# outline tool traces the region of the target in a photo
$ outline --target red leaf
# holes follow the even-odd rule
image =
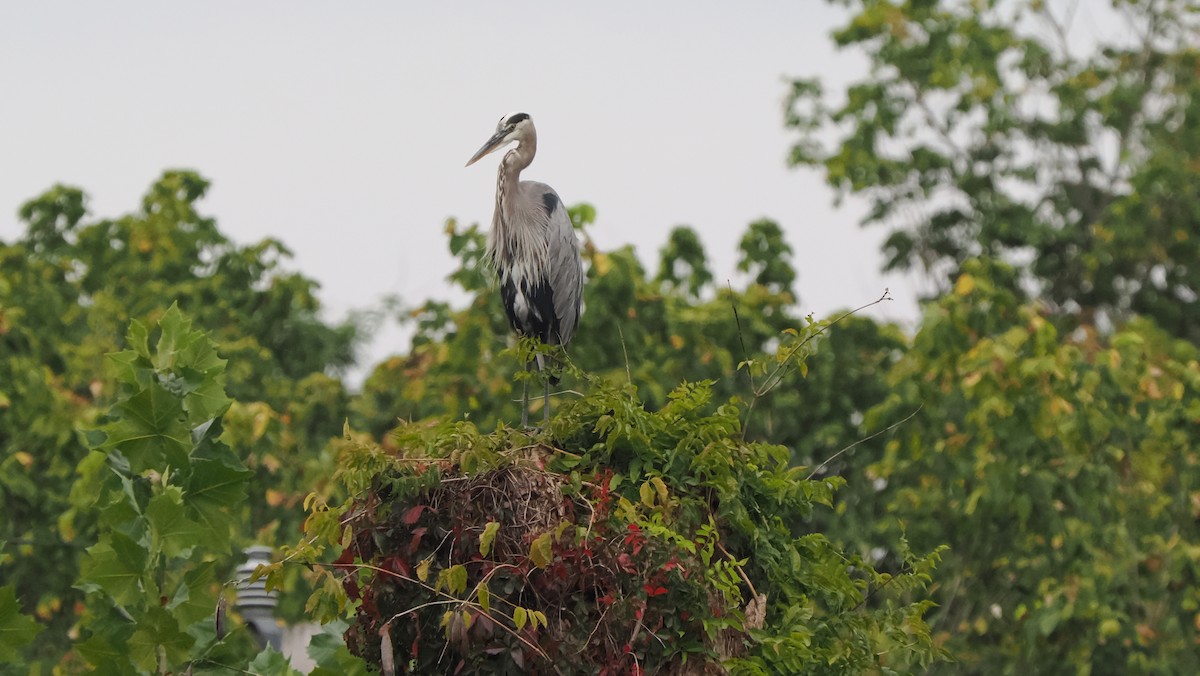
[[[413,525],[419,518],[421,514],[428,507],[425,505],[416,505],[406,511],[402,518],[402,522],[406,525]]]
[[[398,556],[392,556],[384,561],[384,568],[393,572],[399,573],[407,577],[411,577],[411,568],[405,561]]]
[[[354,575],[350,574],[343,579],[343,587],[345,590],[348,597],[353,600],[358,600],[360,597],[360,591],[358,582]]]
[[[641,532],[637,524],[629,524],[629,534],[625,537],[623,541],[626,546],[631,546],[634,555],[639,554],[645,542],[645,537]]]
[[[368,587],[365,593],[361,594],[362,600],[361,611],[365,611],[368,616],[374,617],[378,617],[380,613],[374,601],[374,595],[370,586]]]
[[[336,565],[346,565],[354,562],[355,547],[353,545],[343,550],[339,556],[334,562]]]
[[[409,545],[409,555],[415,555],[422,539],[424,535],[427,531],[427,527],[417,527],[412,530],[412,538]]]
[[[666,594],[668,591],[665,587],[659,586],[653,586],[648,584],[643,587],[648,597],[654,597]]]

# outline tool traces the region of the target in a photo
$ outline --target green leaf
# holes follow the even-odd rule
[[[480,537],[479,544],[479,551],[482,557],[489,557],[493,542],[500,525],[498,522],[492,521],[487,523]]]
[[[185,318],[177,303],[173,303],[158,322],[161,334],[155,350],[154,361],[155,369],[159,371],[169,371],[175,367],[177,360],[177,354],[182,344],[190,339],[191,320]]]
[[[107,356],[117,380],[125,384],[141,388],[150,383],[150,370],[148,357],[143,357],[133,350],[126,350],[120,352],[112,353]]]
[[[229,407],[231,400],[225,396],[223,378],[226,362],[218,357],[213,343],[203,331],[191,331],[191,321],[173,304],[159,322],[161,333],[153,360],[153,368],[157,371],[160,384],[175,396],[182,399],[189,423],[194,426],[221,415]]]
[[[647,507],[654,507],[655,492],[654,488],[650,482],[646,481],[639,487],[639,494],[641,502]]]
[[[203,528],[202,540],[205,545],[215,548],[223,548],[234,521],[233,516],[246,498],[246,484],[253,473],[244,468],[223,443],[215,442],[207,448],[197,452],[196,456],[204,455],[209,457],[193,457],[192,471],[186,482],[183,498],[189,516]]]
[[[189,430],[182,422],[182,403],[160,385],[156,383],[114,407],[119,418],[102,428],[107,437],[100,450],[119,450],[129,461],[132,472],[140,473],[148,469],[164,470],[167,466],[177,468],[186,466],[188,462],[187,454],[191,447]]]
[[[467,580],[467,571],[464,565],[459,564],[450,567],[447,571],[447,589],[452,594],[460,594],[465,592]]]
[[[216,563],[212,561],[206,561],[196,565],[183,574],[183,578],[166,606],[185,627],[210,617],[215,613],[216,599],[213,589],[216,579],[215,571]]]
[[[525,608],[521,607],[515,607],[513,613],[513,620],[517,630],[522,630],[527,622],[527,612]]]
[[[248,666],[248,671],[259,676],[299,676],[300,672],[292,668],[287,658],[269,646],[256,655]]]
[[[0,589],[0,663],[16,660],[21,650],[32,641],[42,628],[36,621],[29,617],[22,615],[13,589],[7,586]]]
[[[342,635],[348,625],[344,622],[333,622],[323,628],[322,633],[316,635],[308,642],[307,655],[317,666],[308,676],[367,676],[370,672],[363,660],[351,654],[345,645]]]
[[[490,592],[488,587],[486,581],[482,580],[477,584],[476,593],[480,607],[486,612],[490,612]]]
[[[544,568],[553,560],[552,543],[552,535],[549,531],[541,535],[531,543],[530,558],[537,568]]]
[[[136,357],[150,358],[149,343],[148,339],[149,332],[145,324],[134,318],[130,323],[126,336],[126,341],[131,353]]]
[[[101,590],[113,598],[118,604],[127,605],[145,600],[141,584],[142,577],[145,573],[149,559],[147,548],[118,531],[112,531],[106,538],[89,548],[81,566],[81,586],[87,591]]]
[[[128,613],[110,603],[93,611],[88,626],[91,636],[77,646],[79,653],[91,663],[98,673],[107,673],[118,674],[134,671],[128,646],[128,641],[135,629],[135,623]]]
[[[216,379],[205,377],[199,385],[184,397],[184,406],[187,411],[189,424],[197,425],[220,416],[228,409],[232,402],[225,394],[224,383]],[[191,372],[187,371],[184,378]]]
[[[659,477],[653,477],[650,481],[654,488],[660,505],[666,505],[669,498],[669,491],[663,479]]]
[[[137,628],[128,641],[134,663],[148,671],[158,664],[158,651],[160,647],[165,651],[168,664],[175,665],[184,661],[188,656],[188,651],[195,642],[194,638],[181,630],[178,620],[165,609],[157,605],[151,605],[137,623]]]
[[[187,517],[182,495],[182,489],[175,486],[168,486],[164,491],[151,499],[146,510],[146,518],[150,525],[153,551],[160,551],[168,557],[187,556],[206,534],[206,529]]]

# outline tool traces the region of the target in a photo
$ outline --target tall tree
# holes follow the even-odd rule
[[[850,0],[851,20],[833,35],[836,45],[866,54],[871,74],[836,97],[827,96],[818,80],[796,80],[793,85],[785,122],[801,134],[791,153],[792,164],[818,166],[840,194],[863,194],[872,206],[864,222],[892,228],[884,246],[887,269],[916,268],[928,273],[946,291],[963,261],[979,254],[1027,264],[1019,281],[1062,313],[1118,321],[1132,314],[1147,314],[1176,335],[1200,342],[1200,314],[1191,310],[1200,290],[1200,140],[1200,18],[1190,0],[1112,0],[1111,5],[1037,0]],[[1121,24],[1113,39],[1080,34],[1109,20]],[[836,139],[830,147],[821,141],[832,132]],[[1102,12],[1105,20],[1079,21]]]
[[[300,479],[304,468],[331,461],[318,453],[330,436],[336,434],[347,405],[343,384],[329,375],[352,363],[358,328],[352,323],[329,325],[321,317],[315,281],[285,268],[290,252],[274,239],[243,247],[229,240],[199,207],[210,183],[191,171],[167,171],[153,183],[137,209],[115,219],[89,217],[84,191],[57,185],[24,205],[18,214],[27,227],[24,237],[0,244],[0,513],[0,542],[8,542],[0,561],[0,578],[13,585],[22,606],[53,628],[40,634],[35,650],[49,658],[61,651],[67,628],[74,622],[79,591],[72,589],[83,547],[97,524],[89,495],[70,495],[77,466],[89,448],[79,430],[94,426],[98,412],[114,402],[117,382],[105,369],[105,355],[127,347],[124,332],[132,319],[156,321],[175,302],[212,335],[222,355],[233,360],[225,381],[230,392],[243,400],[229,413],[232,435],[245,462],[259,475],[258,490],[252,492],[248,508],[254,528],[296,527],[301,516],[293,509],[313,487],[314,480]],[[288,425],[292,415],[302,418],[303,424]]]
[[[1200,458],[1195,441],[1200,433],[1200,350],[1190,342],[1172,338],[1146,320],[1133,320],[1108,337],[1089,331],[1060,332],[1041,305],[1024,303],[1011,291],[1014,269],[976,259],[965,264],[952,292],[927,306],[921,329],[889,375],[890,395],[866,415],[864,425],[869,432],[881,431],[846,472],[847,488],[840,496],[843,515],[830,524],[831,538],[886,567],[891,543],[905,534],[914,548],[950,544],[938,572],[937,607],[929,616],[934,635],[959,661],[931,671],[950,674],[1081,674],[1194,673],[1200,668],[1198,610],[1200,604]]]

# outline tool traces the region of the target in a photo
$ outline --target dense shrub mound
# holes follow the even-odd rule
[[[671,665],[678,673],[703,673],[703,654],[729,655],[729,647],[744,654],[744,643],[715,645],[705,630],[705,619],[729,617],[730,628],[737,626],[736,564],[716,553],[716,530],[708,525],[686,539],[664,528],[651,532],[634,521],[613,517],[615,475],[610,471],[573,486],[570,475],[546,471],[556,449],[540,445],[501,452],[503,466],[471,476],[443,460],[444,478],[438,487],[386,508],[363,511],[355,520],[354,556],[382,569],[362,592],[357,623],[347,638],[355,652],[377,663],[381,660],[380,634],[387,630],[394,646],[409,647],[408,655],[420,661],[420,639],[423,633],[442,634],[463,657],[469,673],[508,665],[519,668],[538,667],[539,659],[564,664],[604,665],[612,673],[623,673],[642,660]],[[651,480],[644,507],[670,506],[664,482]],[[684,651],[662,642],[688,636],[699,641]],[[710,591],[702,578],[710,570],[724,573]],[[468,602],[448,611],[449,595],[464,595]],[[392,498],[390,487],[379,491],[382,503]],[[356,581],[350,578],[351,595],[359,595]],[[405,612],[424,604],[431,612]]]
[[[322,541],[342,546],[341,557],[321,567],[324,578],[309,606],[334,613],[348,601],[357,602],[356,620],[345,634],[351,650],[386,671],[422,673],[726,673],[848,673],[905,668],[937,657],[922,617],[929,603],[907,598],[927,582],[936,554],[917,559],[898,549],[904,567],[891,576],[838,549],[806,525],[815,505],[829,506],[840,479],[809,480],[805,469],[789,467],[787,448],[741,440],[738,403],[711,404],[709,383],[682,384],[659,412],[646,411],[632,392],[594,381],[591,394],[566,404],[544,432],[524,433],[505,428],[484,435],[469,422],[402,424],[385,447],[348,433],[338,477],[357,498],[339,509],[314,504],[308,532],[316,536],[292,555],[315,561]]]

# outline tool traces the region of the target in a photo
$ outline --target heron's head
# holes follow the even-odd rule
[[[469,166],[485,156],[501,148],[514,141],[519,143],[534,133],[532,118],[527,113],[510,113],[500,119],[495,132],[464,166]]]

